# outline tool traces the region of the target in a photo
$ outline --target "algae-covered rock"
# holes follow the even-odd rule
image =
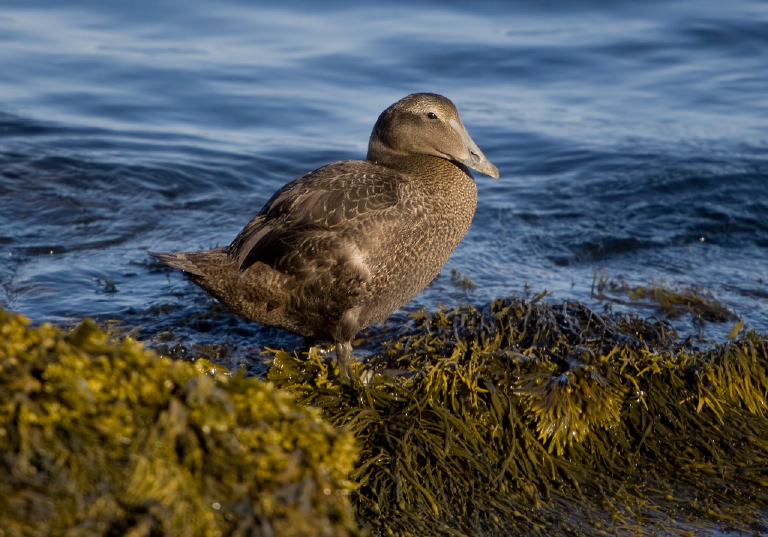
[[[757,534],[768,531],[768,337],[750,331],[722,346],[702,351],[688,347],[663,320],[603,316],[575,303],[548,305],[536,300],[500,299],[481,309],[466,307],[415,316],[415,325],[390,342],[388,350],[370,361],[372,366],[402,370],[400,377],[376,376],[372,382],[340,386],[333,366],[313,352],[303,357],[277,352],[268,378],[293,392],[299,402],[321,408],[328,420],[355,433],[362,454],[351,476],[360,486],[352,495],[359,517],[378,535],[442,536],[575,535],[708,535],[728,529]]]
[[[290,397],[258,379],[229,374],[202,360],[192,363],[161,358],[130,339],[112,343],[88,320],[68,336],[48,324],[32,329],[25,318],[0,310],[0,536],[224,535],[273,536],[334,536],[361,535],[348,502],[352,484],[346,479],[357,455],[350,435],[324,423],[316,409],[296,405]]]

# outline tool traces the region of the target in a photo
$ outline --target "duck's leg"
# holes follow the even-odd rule
[[[341,378],[350,378],[351,374],[351,370],[350,366],[354,359],[352,345],[351,341],[335,341],[336,348],[337,362],[338,364]]]

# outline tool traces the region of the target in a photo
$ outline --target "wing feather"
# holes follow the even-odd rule
[[[299,178],[285,186],[272,197],[260,212],[244,228],[229,247],[229,255],[236,260],[240,270],[245,270],[256,262],[262,262],[284,272],[293,273],[301,270],[303,253],[317,259],[319,252],[309,250],[337,243],[342,231],[350,226],[362,225],[364,221],[398,205],[403,178],[395,172],[366,161],[342,161],[324,167]],[[316,239],[332,236],[336,239],[321,241]],[[334,251],[327,254],[332,258]]]

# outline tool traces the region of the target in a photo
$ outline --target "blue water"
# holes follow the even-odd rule
[[[364,156],[371,127],[381,110],[411,91],[442,92],[456,103],[470,134],[501,173],[500,181],[477,174],[479,205],[474,224],[437,281],[404,310],[466,302],[480,305],[496,297],[549,292],[549,301],[576,299],[596,308],[656,315],[651,303],[600,300],[590,295],[595,271],[637,285],[655,281],[674,287],[693,286],[725,303],[748,327],[768,332],[768,2],[758,0],[451,2],[420,0],[390,3],[285,1],[271,6],[244,0],[201,1],[3,0],[0,4],[0,303],[35,320],[70,324],[86,316],[112,321],[150,343],[167,337],[189,350],[206,343],[225,343],[231,351],[225,363],[253,365],[263,347],[301,348],[301,339],[229,316],[180,275],[148,260],[146,251],[192,250],[227,244],[278,187],[295,177],[331,161]],[[711,341],[721,341],[736,321],[702,327],[685,316],[674,321],[680,330],[703,330]],[[477,285],[468,291],[451,279],[452,266]],[[383,329],[394,329],[407,319],[401,311]]]
[[[229,318],[181,276],[150,262],[145,251],[192,250],[227,244],[278,187],[297,176],[334,160],[364,157],[371,126],[385,107],[412,91],[439,92],[454,100],[472,137],[501,172],[500,181],[476,174],[480,200],[474,224],[438,280],[405,309],[465,302],[480,305],[496,297],[549,291],[551,300],[577,299],[593,306],[654,315],[650,304],[601,302],[589,294],[596,270],[638,286],[652,280],[672,286],[693,286],[725,303],[748,327],[768,332],[768,3],[757,0],[652,2],[344,2],[283,2],[276,6],[236,0],[216,2],[137,0],[130,2],[4,0],[0,6],[0,303],[37,321],[72,322],[85,316],[116,321],[148,341],[167,329],[183,344],[226,342],[246,361],[265,346],[301,345],[283,333]],[[451,282],[451,266],[477,285],[467,291]],[[715,341],[732,328],[734,320],[709,331]],[[403,312],[389,322],[402,323]]]

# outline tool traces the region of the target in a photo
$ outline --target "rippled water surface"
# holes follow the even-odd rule
[[[281,2],[276,8],[235,0],[215,3],[136,0],[128,3],[76,0],[65,2],[4,1],[0,7],[0,302],[39,321],[69,322],[87,316],[118,321],[147,339],[169,329],[188,343],[228,342],[245,350],[292,343],[282,332],[230,319],[222,327],[209,320],[219,314],[201,290],[149,260],[145,251],[192,250],[227,244],[278,187],[293,178],[333,160],[364,157],[371,127],[382,109],[411,91],[439,92],[454,100],[472,137],[502,172],[500,181],[476,174],[480,199],[475,222],[438,280],[405,309],[467,302],[479,305],[495,297],[548,290],[553,300],[578,299],[598,308],[606,304],[589,296],[595,270],[636,285],[652,280],[674,286],[692,285],[722,301],[751,328],[768,331],[768,3],[758,1],[437,3]],[[451,266],[476,284],[468,291],[451,280]],[[649,315],[649,307],[629,304],[626,309]]]

